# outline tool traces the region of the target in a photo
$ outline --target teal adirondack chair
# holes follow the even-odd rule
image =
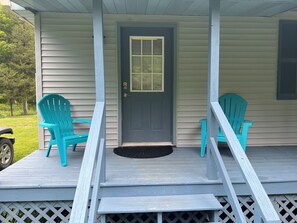
[[[62,96],[57,94],[50,94],[43,97],[38,103],[38,107],[44,122],[39,123],[39,126],[46,127],[49,131],[51,136],[46,155],[47,158],[50,153],[52,145],[57,145],[60,157],[60,161],[62,166],[67,166],[67,147],[72,144],[72,150],[75,151],[76,145],[79,143],[86,142],[88,137],[88,133],[78,134],[74,134],[73,123],[76,122],[80,122],[84,123],[91,124],[91,120],[79,119],[72,119],[70,111],[70,102]]]
[[[232,93],[227,93],[219,98],[219,103],[236,135],[244,151],[246,151],[246,146],[248,135],[249,127],[253,125],[252,121],[244,120],[247,105],[247,101],[240,96],[236,94]],[[201,125],[201,149],[200,156],[204,158],[207,141],[207,122],[205,118],[199,121]],[[218,137],[218,142],[226,142],[226,138],[219,128]]]

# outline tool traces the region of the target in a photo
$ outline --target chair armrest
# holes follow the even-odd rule
[[[91,120],[87,119],[73,119],[73,123],[74,122],[82,123],[91,124]]]
[[[199,121],[200,125],[201,123],[201,128],[207,127],[207,119],[202,119],[200,120]]]
[[[248,120],[244,120],[242,128],[242,134],[243,136],[247,136],[249,127],[253,125],[253,122]]]
[[[249,120],[244,120],[243,125],[245,125],[249,127],[253,125],[253,122]]]
[[[200,119],[199,122],[201,124],[208,122],[207,121],[207,119]]]
[[[62,139],[61,137],[59,125],[55,124],[42,122],[42,123],[37,124],[42,127],[48,128],[49,133],[50,131],[51,136],[51,140],[57,140],[58,147],[59,145],[61,149],[63,145],[62,144]]]
[[[42,123],[37,124],[42,127],[49,128],[51,129],[57,127],[57,124],[54,124],[42,122]]]

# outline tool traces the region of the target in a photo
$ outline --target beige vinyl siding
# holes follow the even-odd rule
[[[50,93],[57,93],[62,95],[71,101],[72,108],[72,114],[74,118],[87,118],[91,120],[95,102],[95,79],[94,70],[92,17],[88,14],[81,14],[69,13],[65,14],[57,13],[41,13],[41,43],[42,65],[42,86],[41,90],[43,95]],[[109,38],[105,43],[105,55],[107,61],[105,65],[106,75],[107,111],[107,145],[112,146],[117,145],[118,137],[117,116],[118,112],[117,105],[117,87],[115,83],[117,83],[116,68],[114,62],[108,62],[115,58],[116,40],[115,36],[113,39]],[[75,132],[84,132],[88,130],[88,126],[83,124],[75,126]],[[46,130],[44,133],[46,147],[50,136]],[[115,35],[116,30],[110,32]]]
[[[297,13],[288,13],[280,17],[267,18],[251,17],[223,17],[221,27],[220,89],[220,95],[229,92],[237,93],[243,96],[249,102],[246,118],[255,122],[250,131],[248,145],[297,145],[297,105],[296,100],[276,100],[277,76],[278,26],[279,18],[297,19]],[[120,122],[118,79],[118,47],[117,32],[118,24],[143,23],[150,24],[176,24],[177,29],[176,44],[176,122],[176,143],[178,147],[200,145],[200,127],[198,120],[206,116],[208,53],[208,17],[202,17],[122,15],[105,15],[104,32],[105,60],[107,103],[107,145],[111,147],[120,144]],[[52,36],[47,44],[42,37],[43,79],[43,93],[57,92],[62,93],[73,101],[76,116],[81,115],[91,116],[92,108],[95,97],[92,46],[92,38],[84,36],[91,33],[91,17],[83,14],[61,14],[47,13],[42,15],[42,33]],[[70,41],[62,41],[66,39]]]

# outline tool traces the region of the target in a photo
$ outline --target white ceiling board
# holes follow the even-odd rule
[[[148,5],[148,2],[151,0],[137,0],[137,12],[140,14],[146,14],[147,9]]]
[[[160,0],[149,0],[148,3],[147,7],[146,14],[155,14],[155,12],[160,2]]]
[[[44,11],[48,9],[44,6],[37,3],[34,4],[33,1],[30,1],[30,3],[26,2],[28,1],[22,0],[14,0],[11,2],[13,2],[23,7],[24,8],[28,8],[33,9],[37,11]]]
[[[80,0],[71,0],[71,2],[75,7],[75,8],[79,9],[80,12],[88,12],[87,7],[87,5],[88,7],[87,2],[83,1],[82,3]],[[54,0],[50,0],[52,1]]]
[[[297,0],[296,1],[295,3],[293,3],[284,5],[280,5],[273,8],[268,11],[262,13],[265,14],[267,16],[272,16],[285,12],[289,11],[293,10],[291,11],[295,11],[297,10]]]
[[[209,0],[103,0],[104,5],[104,13],[109,14],[130,14],[159,15],[174,15],[197,16],[201,16],[208,15],[208,8]],[[227,16],[270,16],[290,10],[297,9],[297,0],[221,0],[221,14]],[[69,12],[92,12],[92,0],[11,0],[14,2],[22,6],[22,7],[32,9],[36,11]]]
[[[93,1],[91,0],[79,0],[82,4],[83,5],[85,6],[86,10],[87,11],[91,12],[93,7]]]
[[[116,8],[116,12],[119,14],[126,14],[127,10],[126,9],[126,1],[124,0],[113,0]]]
[[[34,14],[26,10],[19,10],[14,12],[16,13],[20,16],[22,17],[33,25],[34,25]]]
[[[205,0],[195,0],[197,1],[192,1],[192,3],[189,7],[184,13],[183,15],[196,15],[198,14],[202,16],[207,15],[208,15],[208,10],[209,6],[208,1],[206,3]],[[233,2],[232,4],[234,4]]]
[[[103,4],[106,8],[107,12],[106,10],[106,13],[111,14],[115,14],[117,13],[116,8],[114,2],[115,1],[104,1],[104,4]]]
[[[163,15],[168,6],[172,0],[160,0],[158,5],[154,14]]]
[[[69,9],[73,11],[77,10],[79,9],[77,9],[67,0],[57,0],[57,2],[58,2],[64,6],[66,11],[66,9]]]
[[[174,15],[178,14],[182,15],[190,6],[191,4],[192,6],[193,1],[188,0],[188,1],[173,0],[169,5],[166,10],[166,14],[170,15]]]
[[[139,14],[137,10],[137,6],[138,0],[123,0],[125,1],[121,0],[124,2],[125,2],[125,8],[127,9],[126,13],[129,14]],[[140,2],[139,4],[141,4]]]

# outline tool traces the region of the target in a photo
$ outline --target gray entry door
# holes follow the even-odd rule
[[[123,143],[128,142],[172,142],[173,100],[173,28],[152,28],[130,27],[121,27],[121,71],[122,119],[122,139]]]

